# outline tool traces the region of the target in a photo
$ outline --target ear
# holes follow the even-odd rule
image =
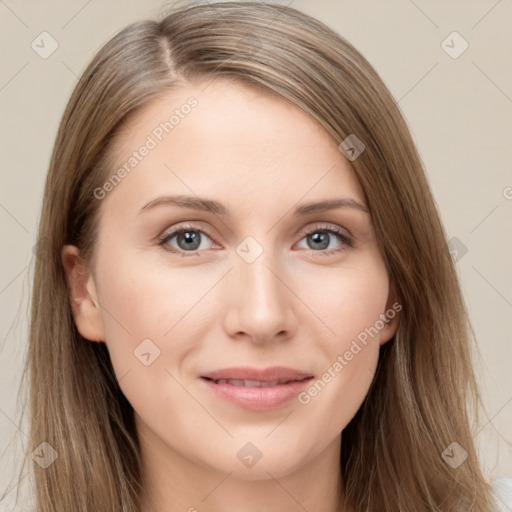
[[[100,307],[97,298],[96,289],[92,275],[85,265],[80,256],[78,248],[72,245],[64,245],[61,254],[61,259],[65,271],[68,288],[69,298],[76,326],[80,334],[86,339],[93,341],[102,341],[105,339],[103,321],[101,314]]]
[[[380,340],[379,344],[382,346],[392,338],[396,334],[400,320],[401,315],[400,312],[403,309],[400,298],[398,296],[394,283],[390,282],[388,297],[386,304],[386,308],[382,316],[381,316],[385,322],[383,327],[380,332]]]

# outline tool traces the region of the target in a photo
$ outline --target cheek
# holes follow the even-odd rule
[[[201,279],[194,287],[190,287],[190,273],[151,264],[133,256],[124,256],[111,251],[98,268],[98,282],[102,283],[98,292],[103,309],[106,342],[114,370],[124,394],[139,415],[152,422],[155,410],[162,410],[162,418],[166,417],[163,409],[176,410],[186,410],[192,406],[190,397],[179,384],[183,379],[180,373],[181,366],[189,354],[197,349],[201,337],[196,333],[197,325],[190,323],[194,316],[194,306],[200,297],[206,293],[211,284]],[[200,417],[201,411],[193,411]]]
[[[190,307],[186,296],[183,292],[186,288],[178,271],[165,273],[162,269],[142,261],[132,254],[127,256],[104,248],[102,260],[98,260],[98,297],[101,305],[106,342],[114,365],[119,374],[123,374],[136,363],[141,363],[136,358],[140,346],[144,353],[150,352],[151,360],[164,354],[157,352],[163,348],[163,340],[169,338],[175,325],[179,325],[180,319]],[[114,248],[117,244],[113,243],[109,247]]]
[[[115,251],[117,244],[113,242],[103,249],[102,258],[98,260],[98,293],[102,307],[106,341],[116,374],[120,377],[130,371],[139,371],[145,362],[152,361],[151,368],[169,369],[179,377],[178,373],[186,370],[190,354],[198,350],[212,324],[218,318],[219,302],[211,299],[216,294],[222,295],[222,287],[214,287],[226,269],[204,265],[192,266],[164,265],[161,257],[155,258],[143,256],[138,251]],[[151,385],[143,373],[142,377],[147,386]],[[149,356],[145,355],[141,362],[140,356],[149,352]]]
[[[331,275],[329,280],[323,279],[323,293],[310,293],[309,299],[319,313],[318,315],[329,329],[330,333],[317,348],[323,353],[323,365],[312,384],[299,397],[299,401],[312,417],[321,418],[332,418],[327,427],[331,435],[335,435],[342,431],[356,413],[365,398],[375,374],[378,361],[380,344],[380,332],[385,325],[380,316],[385,313],[389,282],[384,265],[379,260],[370,260],[367,265],[362,265],[357,268],[345,268]],[[304,290],[311,289],[311,283],[304,283]]]
[[[368,329],[372,329],[377,321],[377,327],[382,328],[380,316],[385,312],[389,289],[389,283],[387,273],[383,264],[377,258],[367,258],[365,262],[362,257],[356,264],[337,269],[330,269],[322,274],[308,275],[304,273],[297,289],[304,302],[321,322],[328,332],[326,340],[330,340],[326,345],[331,355],[342,350],[348,349],[351,340],[359,336],[363,338]],[[377,335],[371,337],[379,339]]]
[[[186,270],[167,267],[152,257],[144,256],[145,249],[131,248],[125,239],[117,241],[112,241],[103,248],[102,258],[98,260],[98,280],[102,287],[98,290],[104,310],[103,316],[112,342],[116,342],[118,333],[123,338],[128,334],[135,340],[139,338],[150,338],[161,339],[183,315],[184,310],[192,305],[192,299],[197,300],[197,290],[201,288],[201,283],[195,283],[192,287]],[[124,244],[126,248],[116,252],[116,247]]]
[[[380,311],[380,301],[375,301],[373,309],[353,306],[347,310],[340,306],[340,312],[333,325],[337,334],[335,339],[330,342],[324,342],[322,347],[324,363],[309,386],[297,398],[303,409],[303,414],[316,419],[309,423],[310,435],[314,435],[320,428],[325,429],[325,442],[340,434],[352,419],[365,399],[374,377],[379,357],[379,338],[378,329],[374,327]]]

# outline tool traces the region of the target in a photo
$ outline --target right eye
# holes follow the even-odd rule
[[[187,225],[173,228],[163,233],[159,238],[160,242],[158,243],[166,250],[173,252],[177,252],[182,254],[182,256],[187,256],[186,252],[194,253],[200,250],[208,249],[206,239],[211,239],[204,229],[191,225]],[[171,242],[175,239],[175,245]]]

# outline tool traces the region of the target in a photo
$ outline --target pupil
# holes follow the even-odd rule
[[[322,249],[326,249],[329,244],[329,239],[327,235],[327,233],[317,232],[317,233],[310,235],[312,240],[314,244],[320,244],[320,248],[319,246],[313,248]]]
[[[179,240],[184,239],[186,247],[184,248],[188,249],[191,249],[196,250],[199,245],[199,236],[194,232],[183,232],[179,238]],[[189,245],[192,244],[192,246]]]

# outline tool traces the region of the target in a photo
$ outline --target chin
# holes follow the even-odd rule
[[[265,460],[264,462],[263,457],[252,467],[244,467],[241,463],[237,461],[233,464],[228,464],[215,468],[219,471],[225,473],[230,473],[230,478],[248,481],[264,481],[273,478],[280,479],[286,477],[298,470],[301,466],[300,461],[293,461],[291,462],[283,457],[279,457],[279,460]]]
[[[263,481],[273,477],[278,479],[290,475],[299,470],[303,466],[310,464],[316,453],[309,453],[305,451],[305,447],[303,441],[299,449],[296,443],[288,443],[276,439],[275,442],[253,441],[255,443],[235,441],[235,448],[226,446],[226,450],[216,456],[213,460],[205,461],[211,468],[222,473],[231,474],[230,478],[251,481]]]

